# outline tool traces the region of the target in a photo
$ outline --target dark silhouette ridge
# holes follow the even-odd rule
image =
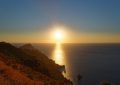
[[[0,61],[4,63],[5,65],[3,66],[6,66],[10,68],[16,72],[12,72],[12,74],[17,75],[17,73],[24,76],[30,80],[42,82],[47,85],[49,84],[50,85],[72,85],[72,82],[63,77],[63,76],[59,70],[58,68],[62,67],[60,66],[53,61],[47,58],[48,57],[36,49],[30,44],[25,45],[19,48],[17,48],[10,44],[5,42],[0,42]],[[34,84],[37,85],[42,85],[42,83],[40,84]],[[11,77],[10,74],[5,73],[8,75]],[[5,71],[4,69],[4,71],[0,71],[1,73]],[[24,84],[20,84],[20,85],[22,85]],[[18,85],[19,85],[19,84],[15,84]],[[12,85],[11,83],[10,85]],[[14,79],[13,80],[14,82]],[[24,80],[23,81],[24,83]]]
[[[58,80],[58,76],[59,76],[59,78],[62,78],[63,79],[63,77],[62,74],[58,74],[61,73],[59,70],[60,68],[62,68],[62,66],[59,66],[58,64],[55,64],[55,62],[52,60],[51,59],[48,59],[48,57],[41,52],[36,49],[32,45],[29,44],[27,44],[20,47],[21,50],[24,51],[25,53],[28,54],[29,56],[33,56],[36,59],[41,62],[40,62],[42,66],[41,67],[45,69],[48,70],[46,71],[47,72],[47,75],[51,76],[52,77],[55,78],[56,75]],[[51,67],[51,66],[53,66]],[[57,75],[59,75],[57,76]],[[32,49],[31,49],[32,48]],[[45,72],[45,71],[44,71]],[[52,73],[51,73],[52,72]],[[54,72],[54,73],[53,73]]]
[[[38,50],[30,44],[26,44],[20,47],[22,49],[34,50]]]

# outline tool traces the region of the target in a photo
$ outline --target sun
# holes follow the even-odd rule
[[[63,38],[63,32],[61,30],[57,30],[54,32],[54,36],[57,41],[61,41]]]
[[[54,43],[61,43],[65,42],[66,37],[66,33],[65,26],[58,25],[54,25],[52,28],[51,33],[51,41],[52,39]]]

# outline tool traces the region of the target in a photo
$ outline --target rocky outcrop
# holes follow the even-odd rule
[[[15,85],[20,85],[24,85],[25,82],[27,85],[63,85],[72,85],[72,82],[68,80],[65,78],[64,77],[59,70],[60,66],[50,59],[48,59],[48,57],[33,47],[32,45],[28,44],[23,46],[19,48],[17,48],[14,46],[8,43],[2,42],[0,42],[0,74],[1,72],[0,79],[1,83],[3,83],[2,85],[13,85],[12,82],[16,82]],[[21,80],[22,84],[19,84],[19,81],[17,80]],[[27,84],[26,82],[31,83],[33,84]],[[2,75],[6,75],[8,77],[2,76]],[[7,81],[9,84],[4,83]],[[2,70],[3,69],[5,70]]]

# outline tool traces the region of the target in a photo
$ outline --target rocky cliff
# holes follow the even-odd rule
[[[47,57],[46,55],[34,48],[31,44],[27,44],[18,48],[8,43],[2,42],[0,42],[0,84],[5,85],[73,85],[71,81],[66,79],[61,73],[59,70],[59,69],[61,66],[57,64],[55,64],[55,62]]]

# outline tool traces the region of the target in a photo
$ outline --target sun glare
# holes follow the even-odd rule
[[[52,27],[53,29],[51,33],[52,33],[51,39],[52,37],[53,42],[58,43],[63,43],[66,37],[65,34],[65,27],[63,26],[56,25]]]
[[[58,30],[56,31],[55,31],[54,35],[55,39],[60,41],[63,37],[63,35],[62,31]]]

